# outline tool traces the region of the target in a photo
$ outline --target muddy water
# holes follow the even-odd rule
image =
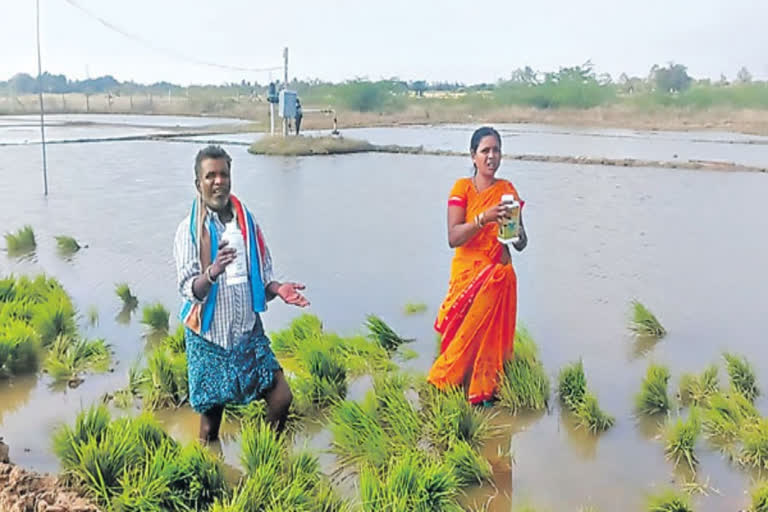
[[[635,510],[643,503],[647,492],[683,478],[665,459],[654,422],[637,423],[632,414],[632,397],[650,360],[671,366],[674,387],[680,374],[718,361],[724,349],[749,355],[763,384],[768,381],[763,328],[767,295],[764,266],[768,254],[763,206],[768,186],[768,176],[757,174],[634,169],[509,162],[499,172],[514,182],[526,200],[526,223],[531,235],[530,247],[514,259],[519,278],[520,316],[540,345],[545,366],[552,377],[567,363],[582,357],[589,382],[605,410],[616,416],[616,426],[598,439],[585,435],[555,406],[546,414],[514,418],[498,416],[506,432],[487,446],[488,455],[511,450],[515,461],[511,471],[498,462],[497,489],[484,488],[470,494],[468,502],[492,501],[494,510],[509,510],[510,504],[530,503],[556,510],[573,510],[588,504],[603,510]],[[0,253],[0,274],[44,271],[61,279],[83,312],[94,304],[100,312],[99,325],[86,331],[89,336],[105,336],[115,349],[114,373],[89,377],[77,390],[52,390],[46,376],[0,381],[0,433],[10,445],[12,460],[37,470],[56,470],[57,463],[49,447],[50,432],[61,422],[70,421],[81,407],[125,384],[127,367],[146,350],[137,318],[119,322],[120,304],[113,291],[115,281],[128,281],[142,302],[159,301],[176,310],[171,242],[176,225],[187,212],[192,196],[192,163],[195,145],[154,141],[51,146],[48,151],[50,198],[42,199],[39,147],[15,146],[0,148],[0,214],[5,232],[27,223],[34,226],[39,246],[32,261],[16,261]],[[313,312],[323,318],[327,328],[349,334],[359,330],[367,313],[376,312],[404,334],[418,338],[414,346],[421,356],[408,364],[426,371],[434,355],[433,315],[445,291],[451,254],[445,236],[445,198],[453,180],[467,172],[468,162],[454,157],[363,154],[320,158],[273,158],[253,156],[233,145],[235,190],[251,207],[263,225],[279,277],[306,281]],[[696,499],[700,511],[739,510],[752,476],[735,468],[701,443],[699,478],[721,492]],[[655,346],[636,346],[625,330],[628,301],[636,296],[657,312],[670,334]],[[196,434],[196,417],[185,409],[160,415],[174,435],[189,440]],[[69,234],[90,246],[68,261],[57,257],[53,235]],[[268,330],[283,328],[298,311],[275,303],[264,317]],[[239,448],[230,435],[220,447],[228,463],[236,465]],[[408,301],[428,303],[428,313],[406,318],[401,309]],[[327,431],[312,430],[302,438],[317,448],[328,446]],[[403,142],[414,145],[430,140],[427,129],[424,137]],[[332,457],[323,457],[324,467],[332,466]],[[388,137],[402,137],[397,128]],[[766,413],[766,401],[757,404]]]

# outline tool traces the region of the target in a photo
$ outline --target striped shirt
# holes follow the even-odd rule
[[[204,338],[226,349],[231,349],[239,337],[251,331],[257,319],[253,306],[249,282],[227,286],[226,272],[216,279],[219,284],[213,318],[209,331],[202,334]],[[202,303],[193,293],[192,286],[194,279],[202,273],[197,246],[193,242],[190,230],[190,218],[188,214],[177,228],[174,245],[174,256],[176,265],[178,289],[183,299],[196,303]],[[262,280],[265,287],[273,280],[272,259],[265,243],[265,258]],[[217,232],[220,241],[226,227],[215,212],[207,208],[206,217],[211,220]],[[238,254],[237,257],[246,257]]]

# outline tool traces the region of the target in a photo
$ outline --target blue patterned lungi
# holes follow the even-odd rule
[[[264,333],[259,317],[255,328],[251,332],[241,336],[230,350],[208,341],[197,335],[189,329],[185,329],[188,370],[190,404],[196,412],[203,413],[214,407],[229,403],[246,404],[262,398],[274,386],[274,373],[282,369],[271,348],[270,341]]]

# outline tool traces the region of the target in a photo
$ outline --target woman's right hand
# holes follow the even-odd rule
[[[483,212],[483,223],[487,224],[490,222],[498,222],[506,216],[507,210],[507,206],[503,203],[499,203],[498,205],[494,206]]]

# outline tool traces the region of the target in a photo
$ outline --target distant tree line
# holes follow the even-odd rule
[[[509,77],[492,83],[465,84],[460,82],[429,82],[425,80],[405,81],[395,77],[376,81],[361,78],[335,83],[315,79],[291,81],[287,87],[298,92],[305,104],[330,105],[363,112],[399,110],[416,101],[451,101],[468,103],[477,108],[510,105],[522,105],[540,108],[588,108],[620,101],[633,101],[639,106],[651,107],[655,105],[703,108],[715,105],[768,108],[768,82],[755,82],[747,67],[741,68],[732,82],[722,75],[719,80],[696,80],[690,76],[686,66],[671,62],[664,66],[654,65],[646,77],[631,77],[622,73],[616,80],[608,73],[597,74],[591,61],[582,64],[544,72],[525,67],[514,70]],[[37,93],[40,87],[46,93],[69,93],[127,95],[185,95],[199,104],[216,105],[228,97],[250,97],[252,101],[263,101],[268,85],[247,81],[217,85],[194,85],[185,87],[167,82],[141,84],[131,81],[121,82],[110,75],[82,80],[72,80],[61,74],[57,75],[45,72],[39,80],[25,73],[18,73],[5,82],[0,81],[0,94],[13,95]]]

